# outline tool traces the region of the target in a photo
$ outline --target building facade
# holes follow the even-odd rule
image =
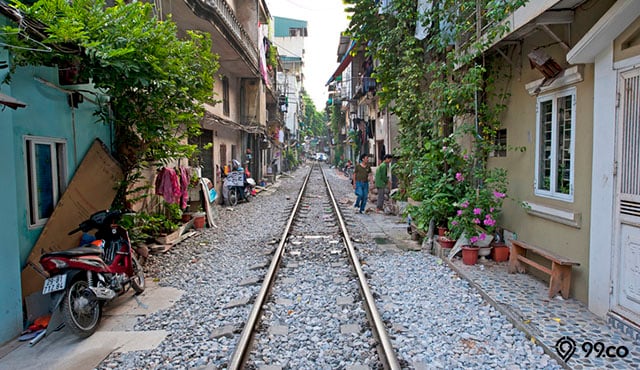
[[[170,15],[181,31],[196,30],[209,33],[212,39],[212,52],[219,57],[220,68],[215,75],[215,82],[212,98],[218,102],[214,104],[205,103],[206,114],[202,122],[203,135],[192,140],[200,149],[199,157],[189,165],[201,168],[202,176],[212,179],[220,195],[222,185],[221,172],[224,166],[230,166],[235,159],[249,168],[254,178],[258,181],[269,172],[273,150],[269,139],[267,121],[278,121],[275,90],[277,82],[275,78],[276,69],[268,65],[269,42],[268,27],[271,17],[264,0],[243,0],[229,1],[219,0],[204,2],[189,0],[184,2],[161,1],[161,12],[166,16]]]
[[[282,127],[283,133],[284,147],[290,151],[297,153],[296,147],[303,141],[299,137],[300,123],[303,119],[304,109],[302,95],[304,88],[304,61],[305,55],[304,42],[308,34],[307,21],[280,17],[275,16],[274,21],[274,44],[278,49],[282,70],[277,73],[279,104],[280,110],[283,114],[284,127]],[[283,168],[288,169],[287,163],[283,163]]]

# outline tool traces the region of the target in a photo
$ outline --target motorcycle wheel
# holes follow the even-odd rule
[[[236,206],[238,202],[238,196],[237,189],[235,188],[230,188],[229,191],[228,201],[230,206]]]
[[[101,304],[96,300],[92,301],[82,293],[89,287],[87,282],[83,280],[75,280],[69,287],[63,299],[62,311],[65,324],[73,334],[81,338],[85,338],[91,336],[96,330],[101,317]]]
[[[143,268],[142,266],[134,256],[132,256],[132,259],[134,275],[131,278],[130,283],[131,281],[131,286],[137,295],[142,293],[145,289],[146,285],[145,284],[145,278]]]

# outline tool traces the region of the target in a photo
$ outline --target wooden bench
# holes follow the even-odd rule
[[[510,240],[512,247],[510,253],[508,273],[525,273],[524,263],[550,275],[549,292],[549,298],[553,298],[557,293],[561,293],[562,297],[568,299],[571,281],[571,274],[572,266],[580,266],[579,262],[563,257],[539,247],[531,245],[519,240]],[[551,269],[527,258],[527,250],[551,261]]]

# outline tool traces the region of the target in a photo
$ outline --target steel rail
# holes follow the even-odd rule
[[[347,248],[348,254],[353,267],[356,271],[360,288],[365,300],[366,309],[372,321],[374,332],[380,343],[383,355],[381,359],[387,369],[401,369],[400,365],[388,335],[381,316],[375,305],[375,300],[367,283],[365,276],[353,245],[344,220],[327,179],[321,166],[321,171],[332,203],[336,212],[336,216],[339,222],[341,230],[344,236],[344,242]]]
[[[268,294],[274,282],[279,265],[285,250],[284,246],[286,242],[294,219],[300,206],[302,197],[308,183],[313,167],[309,171],[304,181],[286,225],[283,232],[271,263],[246,324],[242,332],[239,340],[228,367],[229,370],[234,370],[241,369],[248,352],[255,327],[257,325],[259,316]]]

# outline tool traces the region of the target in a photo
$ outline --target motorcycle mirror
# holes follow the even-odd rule
[[[79,231],[81,231],[81,228],[79,227],[69,232],[68,235],[71,235]]]

